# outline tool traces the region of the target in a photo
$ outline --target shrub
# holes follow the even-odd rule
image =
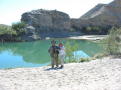
[[[4,25],[0,25],[0,36],[3,35],[16,35],[16,31],[13,30],[10,26]]]
[[[86,34],[107,34],[108,32],[111,28],[111,26],[106,25],[108,26],[98,26],[88,25],[90,26],[86,26],[82,27],[81,31]]]
[[[13,23],[12,25],[12,29],[15,30],[18,36],[24,33],[25,33],[26,30],[25,29],[26,24],[23,22],[16,22],[18,23]]]
[[[79,62],[89,62],[91,59],[92,58],[80,58]]]
[[[77,45],[79,44],[75,42],[69,43],[71,42],[66,42],[65,46],[66,48],[66,55],[69,63],[70,62],[75,62],[75,59],[73,55],[73,52],[78,50],[79,45]]]
[[[105,48],[106,52],[110,55],[121,55],[121,28],[117,29],[118,28],[112,28],[109,34],[109,35],[105,40],[106,43]]]

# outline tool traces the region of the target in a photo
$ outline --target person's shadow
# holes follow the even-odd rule
[[[64,68],[58,67],[55,68],[50,68],[43,70],[46,71],[55,70],[59,70]]]

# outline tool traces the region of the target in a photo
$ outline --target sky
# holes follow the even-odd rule
[[[78,18],[94,7],[96,5],[100,3],[108,4],[110,2],[114,0],[0,0],[0,24],[4,24],[11,25],[13,23],[20,21],[21,17],[22,14],[29,11],[39,9],[55,10],[55,9],[59,11],[66,12],[64,13],[70,14],[68,15],[72,18]]]

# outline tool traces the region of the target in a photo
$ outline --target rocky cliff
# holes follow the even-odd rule
[[[78,19],[73,19],[71,20],[72,26],[80,29],[84,26],[91,26],[89,25],[94,26],[103,26],[101,27],[108,26],[121,26],[121,0],[114,0],[114,1],[108,4],[99,4],[85,14]]]
[[[70,23],[70,18],[68,14],[55,10],[46,10],[40,9],[38,10],[34,10],[30,12],[27,12],[22,15],[21,21],[25,22],[27,25],[26,30],[27,28],[27,32],[26,35],[22,36],[23,39],[28,38],[26,39],[30,38],[32,39],[43,38],[41,39],[48,37],[66,37],[73,34],[74,33],[70,33],[71,24]]]
[[[95,7],[88,12],[79,19],[81,20],[85,20],[85,19],[89,21],[91,21],[89,22],[95,25],[121,25],[121,0],[114,0],[114,1],[108,4],[100,4]]]
[[[70,17],[65,13],[59,11],[53,10],[48,11],[50,10],[45,10],[39,9],[41,10],[34,10],[30,12],[27,12],[23,14],[21,20],[32,26],[33,26],[38,29],[40,30],[44,30],[42,29],[46,30],[51,29],[51,28],[55,30],[57,29],[61,30],[65,29],[63,30],[68,30],[70,27]]]

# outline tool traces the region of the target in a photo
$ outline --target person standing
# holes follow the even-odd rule
[[[54,41],[51,41],[51,45],[49,49],[48,50],[49,54],[50,52],[51,61],[51,65],[53,69],[55,64],[57,68],[58,66],[58,59],[59,49],[61,49],[57,46],[56,45],[56,41],[52,40]]]
[[[64,66],[64,61],[66,54],[64,45],[61,43],[59,43],[59,49],[60,47],[59,52],[59,59],[61,63],[61,67],[59,68],[63,68]]]

